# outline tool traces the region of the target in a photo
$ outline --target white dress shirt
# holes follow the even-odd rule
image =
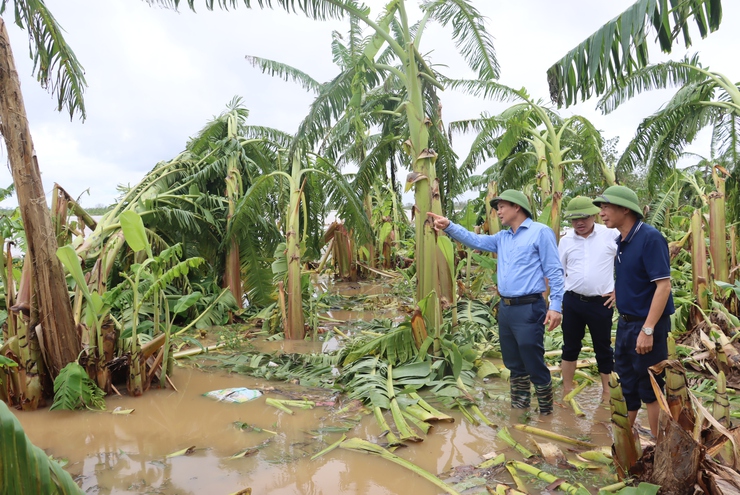
[[[610,229],[601,224],[595,223],[593,231],[586,237],[578,236],[574,229],[569,230],[561,239],[558,248],[560,259],[565,272],[565,290],[574,292],[589,297],[603,295],[614,291],[614,260],[617,250],[616,240],[620,236],[618,229]]]

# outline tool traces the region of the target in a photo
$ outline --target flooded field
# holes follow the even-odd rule
[[[378,456],[337,448],[312,460],[313,456],[345,435],[383,445],[386,439],[372,413],[333,390],[306,388],[287,381],[272,381],[223,372],[211,358],[197,357],[180,360],[172,378],[177,391],[153,389],[138,398],[111,396],[106,399],[107,411],[55,411],[15,412],[32,442],[57,459],[63,459],[85,493],[107,495],[132,493],[173,495],[194,494],[230,495],[251,488],[253,494],[281,494],[436,495],[442,490],[413,472]],[[478,383],[473,393],[484,415],[494,423],[494,427],[468,422],[457,409],[449,410],[427,395],[432,405],[456,419],[451,423],[436,423],[420,443],[409,443],[393,453],[444,480],[461,494],[488,493],[484,484],[515,484],[503,465],[482,474],[472,468],[495,454],[504,453],[507,460],[522,460],[521,454],[497,437],[500,427],[508,427],[513,438],[533,452],[539,451],[535,442],[553,442],[514,429],[513,425],[526,424],[603,446],[611,446],[609,409],[600,403],[600,385],[590,384],[577,397],[585,415],[577,418],[571,408],[558,401],[562,391],[556,386],[555,414],[543,418],[533,411],[512,410],[509,405],[507,380],[495,378]],[[405,311],[382,284],[327,284],[324,290],[341,293],[349,302],[336,301],[318,314],[322,333],[314,341],[286,341],[261,338],[248,340],[249,352],[303,354],[330,352],[342,345],[343,335],[357,332],[354,322],[386,317],[396,322],[405,318]],[[615,482],[609,468],[579,469],[563,464],[548,466],[538,459],[533,463],[571,483],[580,482],[595,494],[599,487]],[[262,391],[263,396],[242,404],[218,402],[203,395],[210,391],[241,386]],[[292,415],[268,405],[267,399],[312,399],[318,406],[309,410],[295,409]],[[522,475],[530,493],[546,493],[547,483]],[[577,450],[566,444],[555,442],[571,461]],[[111,414],[118,409],[135,409],[132,414]],[[219,349],[227,356],[236,350]]]
[[[67,469],[80,480],[84,492],[92,494],[150,493],[155,494],[230,494],[251,486],[253,494],[361,494],[384,495],[399,494],[430,495],[440,493],[438,488],[409,471],[378,457],[337,449],[313,461],[309,457],[339,439],[342,433],[332,431],[332,427],[350,428],[346,435],[382,443],[381,433],[371,414],[363,415],[359,422],[335,414],[337,406],[322,406],[288,415],[264,404],[266,397],[282,398],[284,392],[291,396],[301,392],[298,387],[285,383],[261,381],[247,377],[202,371],[189,366],[177,368],[173,380],[179,392],[151,390],[141,398],[111,397],[107,399],[108,412],[35,411],[16,414],[31,440],[56,458],[68,459]],[[437,424],[421,443],[397,450],[396,454],[445,479],[451,476],[450,470],[480,463],[487,452],[505,453],[508,459],[521,459],[516,452],[496,438],[496,430],[484,425],[472,426],[453,411],[456,422]],[[541,420],[533,413],[530,424],[603,445],[612,444],[607,431],[608,411],[598,404],[599,388],[592,385],[578,396],[587,417],[575,418],[570,408],[556,407],[555,415]],[[506,384],[498,380],[484,386],[492,399],[483,401],[482,410],[495,424],[508,425],[519,423],[527,416],[520,411],[512,411],[505,399]],[[264,396],[242,404],[217,402],[202,395],[212,390],[232,387],[246,387],[266,390]],[[588,483],[605,484],[606,471],[599,473],[574,471],[567,476]],[[529,436],[512,429],[512,436],[530,448],[534,448]],[[234,423],[246,423],[276,434],[243,430]],[[116,408],[136,409],[130,416],[109,414]],[[511,479],[505,470],[496,477],[502,482],[510,483]],[[167,456],[192,447],[192,455]],[[246,449],[256,449],[245,457],[230,458]],[[532,493],[540,493],[544,485],[534,484]],[[466,493],[481,493],[481,487]]]

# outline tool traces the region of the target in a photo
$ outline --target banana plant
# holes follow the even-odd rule
[[[440,152],[431,148],[430,136],[440,135],[441,116],[430,108],[437,103],[435,92],[446,87],[421,54],[422,39],[428,24],[435,21],[443,26],[453,25],[453,38],[462,56],[480,80],[490,80],[498,77],[499,69],[490,35],[486,32],[484,19],[469,0],[460,0],[452,2],[442,0],[424,2],[421,6],[421,20],[411,23],[404,0],[390,0],[376,20],[370,18],[369,11],[352,2],[337,0],[317,0],[306,4],[301,8],[314,12],[317,5],[337,8],[370,28],[372,35],[352,73],[346,72],[337,78],[337,84],[344,80],[349,89],[341,101],[348,106],[360,104],[370,92],[372,80],[387,81],[390,86],[404,88],[394,109],[384,111],[397,118],[405,118],[407,133],[395,141],[401,140],[411,171],[406,180],[406,190],[415,189],[415,204],[414,215],[416,234],[415,256],[417,280],[416,302],[421,301],[431,293],[440,294],[438,266],[441,258],[438,254],[436,234],[427,218],[427,211],[442,214],[442,190],[436,167],[437,160],[444,148],[446,155],[449,147],[444,144],[444,140],[434,141]],[[429,318],[432,328],[441,325],[441,313],[438,303],[433,303]],[[322,103],[329,111],[324,115],[331,115],[332,110],[327,97]],[[302,124],[299,135],[307,130]]]
[[[90,367],[89,371],[90,375],[95,377],[98,386],[107,393],[111,391],[111,378],[104,351],[105,344],[102,329],[102,323],[110,311],[110,307],[104,303],[103,296],[97,289],[90,289],[83,273],[79,259],[73,247],[68,244],[57,249],[57,256],[65,268],[70,274],[75,282],[80,306],[83,296],[86,302],[84,324],[88,332],[84,340],[87,344],[86,351]]]
[[[494,81],[454,80],[448,82],[451,88],[463,90],[476,96],[516,102],[499,115],[493,116],[484,115],[479,119],[454,122],[450,124],[450,132],[467,132],[474,131],[478,133],[463,166],[474,167],[482,164],[490,155],[491,144],[495,146],[495,156],[499,162],[492,167],[490,175],[492,179],[501,181],[508,188],[524,189],[525,184],[535,181],[538,188],[536,212],[540,212],[536,219],[551,226],[559,240],[562,204],[568,178],[572,189],[574,176],[573,169],[580,166],[594,182],[610,185],[614,180],[608,169],[601,151],[603,144],[601,134],[587,118],[578,115],[563,118],[542,102],[531,97],[524,88],[517,90]]]
[[[126,211],[121,216],[121,225],[126,243],[136,253],[145,252],[146,258],[140,263],[132,265],[130,273],[122,273],[125,282],[132,291],[131,314],[131,332],[129,348],[130,358],[127,385],[130,395],[140,396],[149,383],[148,378],[151,374],[146,373],[144,361],[137,333],[139,322],[139,315],[145,303],[153,305],[153,319],[154,327],[153,334],[158,335],[164,306],[165,312],[164,340],[162,353],[164,358],[162,366],[160,385],[164,386],[166,371],[170,363],[167,359],[169,353],[171,324],[169,324],[169,311],[164,294],[166,287],[177,278],[187,276],[190,270],[196,268],[205,262],[204,258],[194,257],[179,261],[182,251],[180,244],[173,246],[154,256],[141,218],[135,211]]]
[[[286,285],[287,297],[287,318],[284,335],[289,339],[301,339],[305,337],[302,288],[302,262],[308,238],[309,211],[324,207],[323,201],[339,206],[355,219],[357,225],[364,226],[365,232],[370,229],[360,199],[347,181],[345,176],[324,158],[307,153],[297,153],[285,158],[290,166],[289,171],[279,169],[258,177],[237,204],[233,218],[232,228],[226,234],[237,233],[243,229],[250,214],[270,195],[289,197],[284,212],[285,223],[283,227],[286,244],[285,250],[287,265]],[[303,168],[303,160],[311,163],[311,167]],[[306,193],[306,189],[310,189],[311,195]]]

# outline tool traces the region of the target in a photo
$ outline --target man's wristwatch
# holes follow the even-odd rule
[[[642,332],[643,332],[648,336],[652,336],[654,331],[653,328],[647,327],[642,327]]]

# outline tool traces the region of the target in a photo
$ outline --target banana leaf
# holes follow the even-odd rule
[[[83,491],[79,488],[72,478],[56,461],[52,460],[39,448],[33,445],[24,432],[18,420],[5,403],[0,402],[0,492],[5,494],[44,495],[84,495]]]

